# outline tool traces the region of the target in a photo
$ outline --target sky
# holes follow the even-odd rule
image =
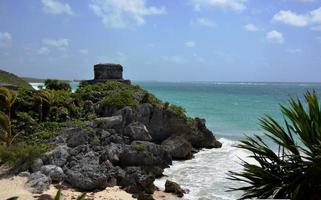
[[[44,78],[73,79],[93,79],[93,65],[99,63],[118,63],[124,66],[124,77],[132,80],[147,81],[151,80],[160,81],[263,81],[286,82],[321,82],[321,0],[80,0],[0,0],[0,69],[6,70],[21,76]]]

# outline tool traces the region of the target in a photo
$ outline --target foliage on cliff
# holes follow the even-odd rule
[[[29,83],[15,75],[11,73],[1,70],[0,71],[0,83],[10,84],[11,85],[27,89],[33,89],[31,85]]]
[[[47,79],[44,83],[46,89],[53,90],[62,90],[71,91],[71,87],[69,83],[65,81],[61,81],[52,79]]]
[[[321,194],[321,111],[318,99],[316,93],[307,93],[305,96],[306,106],[299,100],[290,99],[288,108],[282,105],[281,110],[285,119],[284,127],[271,117],[267,116],[260,120],[261,126],[265,131],[264,135],[272,140],[275,144],[279,146],[279,151],[276,153],[264,142],[260,136],[249,137],[241,142],[237,147],[247,150],[252,154],[251,157],[258,163],[254,164],[243,161],[243,172],[230,172],[230,179],[243,182],[248,185],[240,188],[234,188],[234,190],[240,190],[245,191],[241,199],[259,198],[265,199],[269,198],[286,199],[319,199]]]
[[[93,119],[104,116],[109,113],[102,113],[101,110],[111,110],[111,112],[128,106],[135,107],[143,103],[149,103],[154,106],[164,109],[168,109],[175,113],[180,117],[187,118],[184,108],[167,103],[163,103],[152,94],[135,85],[129,85],[114,81],[109,81],[105,83],[99,83],[91,85],[81,84],[78,90],[74,93],[72,93],[69,86],[65,86],[66,82],[52,81],[46,81],[50,87],[36,91],[24,88],[21,88],[16,92],[17,96],[10,110],[11,117],[9,121],[11,126],[12,135],[19,133],[19,137],[17,137],[10,148],[1,147],[0,152],[0,160],[15,165],[19,165],[25,160],[32,160],[41,153],[51,148],[50,139],[58,135],[61,129],[68,127],[76,127],[87,128],[84,121]],[[7,112],[6,108],[1,106],[0,111]]]

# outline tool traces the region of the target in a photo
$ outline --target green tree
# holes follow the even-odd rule
[[[2,111],[6,113],[10,120],[11,113],[11,109],[16,100],[17,96],[17,94],[15,92],[4,87],[0,87],[0,108],[2,108]]]
[[[53,90],[62,90],[71,91],[71,87],[69,83],[65,81],[61,81],[52,79],[47,79],[44,84],[46,88],[46,89]]]
[[[50,113],[51,107],[54,103],[54,94],[49,90],[40,90],[35,98],[35,102],[38,108],[39,121],[44,121]]]
[[[11,109],[16,100],[17,96],[18,95],[14,92],[4,87],[0,87],[0,107],[2,111],[0,111],[0,141],[6,145],[8,147],[9,147],[17,135],[19,134],[13,135],[12,131],[11,116]]]
[[[321,199],[321,112],[319,102],[316,94],[308,92],[305,96],[305,100],[308,105],[303,105],[299,99],[289,99],[290,107],[280,106],[285,119],[285,123],[283,127],[271,117],[267,116],[260,120],[260,125],[265,130],[264,134],[279,146],[279,151],[275,152],[264,142],[260,136],[248,137],[239,144],[238,147],[249,151],[252,158],[258,163],[255,164],[243,161],[243,171],[239,172],[230,172],[229,179],[246,183],[245,186],[238,188],[232,188],[232,190],[242,190],[244,193],[241,199],[254,198],[308,199]]]
[[[13,136],[12,130],[12,126],[10,118],[4,113],[0,111],[0,141],[5,144],[6,147],[9,147],[12,143],[14,139],[18,136],[18,134],[14,135]]]

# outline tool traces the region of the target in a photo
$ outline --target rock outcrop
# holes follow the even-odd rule
[[[86,122],[90,129],[85,129],[77,127],[69,127],[64,129],[61,134],[54,139],[56,148],[47,153],[43,154],[42,158],[37,160],[33,167],[34,173],[29,176],[29,185],[35,188],[34,192],[41,192],[46,189],[49,183],[54,182],[63,181],[67,183],[81,191],[87,191],[100,190],[110,186],[119,185],[139,199],[152,199],[152,195],[156,188],[153,183],[156,177],[162,177],[163,169],[172,165],[172,160],[182,160],[192,158],[193,154],[197,149],[204,148],[217,148],[221,146],[211,131],[206,128],[204,120],[197,119],[192,122],[188,122],[185,118],[167,109],[153,106],[148,103],[143,103],[136,108],[126,107],[116,111],[110,116],[103,116],[95,120]],[[184,192],[177,184],[170,182],[166,182],[166,191],[174,193],[178,196],[182,196]]]

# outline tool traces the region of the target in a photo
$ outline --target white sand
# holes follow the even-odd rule
[[[18,196],[22,200],[33,200],[38,199],[39,195],[32,194],[29,190],[31,189],[24,185],[28,179],[24,177],[15,176],[10,177],[0,178],[0,199],[3,200],[11,197]],[[86,197],[89,199],[100,200],[134,200],[134,198],[128,193],[116,186],[115,187],[107,188],[103,191],[92,193],[87,193]],[[67,189],[62,189],[62,200],[66,200],[75,199],[83,193],[79,192],[69,188]],[[153,196],[157,200],[178,200],[181,199],[171,194],[160,191],[156,191]],[[58,190],[54,185],[51,185],[48,191],[44,192],[44,194],[47,194],[53,197],[55,196]]]
[[[27,178],[23,177],[13,176],[14,177],[9,177],[0,179],[0,200],[5,199],[16,196],[19,196],[19,199],[26,200],[34,200],[33,194],[31,193],[25,185]]]
[[[23,177],[15,176],[10,177],[5,177],[0,179],[0,200],[4,200],[11,197],[18,196],[22,200],[34,200],[41,195],[32,194],[29,190],[31,189],[24,185],[27,181],[27,178]],[[107,188],[102,191],[94,193],[89,193],[85,196],[89,199],[102,200],[134,200],[131,195],[118,187],[113,187],[111,188]],[[79,192],[72,189],[62,189],[62,200],[66,200],[75,199],[83,193]],[[58,189],[51,185],[48,191],[47,191],[42,194],[47,194],[53,197],[57,194]]]
[[[116,186],[115,187],[107,188],[104,190],[99,192],[91,193],[87,193],[86,196],[88,199],[101,200],[134,200],[134,198],[132,198],[131,194],[128,193]],[[75,199],[81,195],[83,193],[79,192],[78,192],[72,189],[63,189],[62,188],[61,193],[62,200],[66,200]],[[44,194],[48,194],[52,196],[55,196],[58,190],[58,189],[51,185],[48,191],[44,192]]]

